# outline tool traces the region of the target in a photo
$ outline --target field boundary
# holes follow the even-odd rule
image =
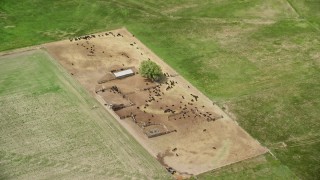
[[[13,55],[25,52],[32,51],[36,50],[43,49],[43,45],[42,47],[43,44],[40,45],[32,46],[30,46],[21,48],[8,50],[0,52],[0,56],[4,56]]]

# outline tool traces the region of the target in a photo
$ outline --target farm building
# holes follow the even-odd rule
[[[133,70],[131,69],[128,69],[124,70],[112,73],[116,76],[115,77],[119,79],[120,78],[122,78],[134,75],[135,74]]]

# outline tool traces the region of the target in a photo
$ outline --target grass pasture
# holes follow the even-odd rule
[[[196,87],[222,106],[226,106],[236,117],[240,125],[255,138],[272,151],[277,159],[267,156],[262,158],[233,165],[219,171],[203,174],[200,178],[220,177],[224,179],[231,179],[238,177],[244,179],[261,177],[279,179],[291,179],[296,176],[302,179],[318,179],[320,168],[320,144],[319,137],[320,97],[319,93],[320,87],[319,81],[320,77],[320,38],[319,33],[320,19],[319,10],[320,4],[318,0],[287,0],[253,1],[215,0],[210,2],[202,0],[198,1],[187,0],[182,3],[178,0],[168,1],[143,0],[139,1],[86,1],[82,0],[58,1],[18,0],[14,2],[7,0],[2,0],[0,4],[0,51],[14,49],[77,36],[89,33],[106,31],[124,26]],[[11,84],[12,88],[3,90],[10,87],[10,82],[0,81],[1,93],[16,92],[16,87]],[[13,142],[8,136],[15,134],[16,129],[12,129],[7,136],[1,138],[1,149],[5,148],[2,144]],[[17,163],[4,166],[0,171],[14,168],[19,163],[18,159]],[[1,64],[0,79],[7,73]],[[20,68],[12,77],[20,77],[18,72],[24,70]],[[19,87],[29,89],[35,85]],[[18,166],[25,172],[27,167]],[[17,159],[7,155],[7,159]],[[15,112],[5,111],[11,115]]]
[[[0,179],[40,179],[44,178],[55,179],[104,179],[108,178],[141,179],[153,178],[158,179],[166,179],[170,177],[159,163],[150,155],[127,133],[120,126],[111,116],[78,85],[68,74],[58,69],[52,59],[44,52],[39,50],[0,58],[0,85],[0,125],[1,129],[0,140]],[[98,108],[93,108],[94,104]]]

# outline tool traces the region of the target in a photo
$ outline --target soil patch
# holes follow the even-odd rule
[[[246,159],[255,157],[268,151],[240,127],[224,112],[209,99],[184,79],[124,28],[112,31],[94,34],[73,39],[45,44],[45,49],[78,81],[111,112],[114,116],[137,140],[144,147],[165,166],[173,169],[176,173],[183,172],[187,174],[198,174]],[[143,60],[151,60],[160,65],[166,76],[166,81],[159,83],[151,82],[145,79],[138,74],[116,80],[110,74],[115,70],[132,68],[136,71]]]

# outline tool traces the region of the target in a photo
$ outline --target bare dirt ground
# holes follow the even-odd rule
[[[112,31],[94,34],[95,37],[68,40],[44,44],[45,49],[102,104],[119,103],[123,104],[127,107],[113,112],[108,106],[104,106],[136,139],[144,147],[166,167],[171,167],[181,174],[198,174],[230,164],[260,155],[269,151],[248,134],[233,120],[209,99],[180,76],[129,32],[125,28]],[[167,76],[166,81],[158,84],[144,79],[138,74],[122,79],[118,79],[99,84],[99,80],[112,70],[133,67],[138,69],[141,62],[149,59],[160,65],[163,71]],[[157,131],[168,133],[154,138],[148,138],[146,134]],[[103,87],[105,88],[104,92],[96,92]],[[118,91],[113,91],[112,86],[116,86]]]

